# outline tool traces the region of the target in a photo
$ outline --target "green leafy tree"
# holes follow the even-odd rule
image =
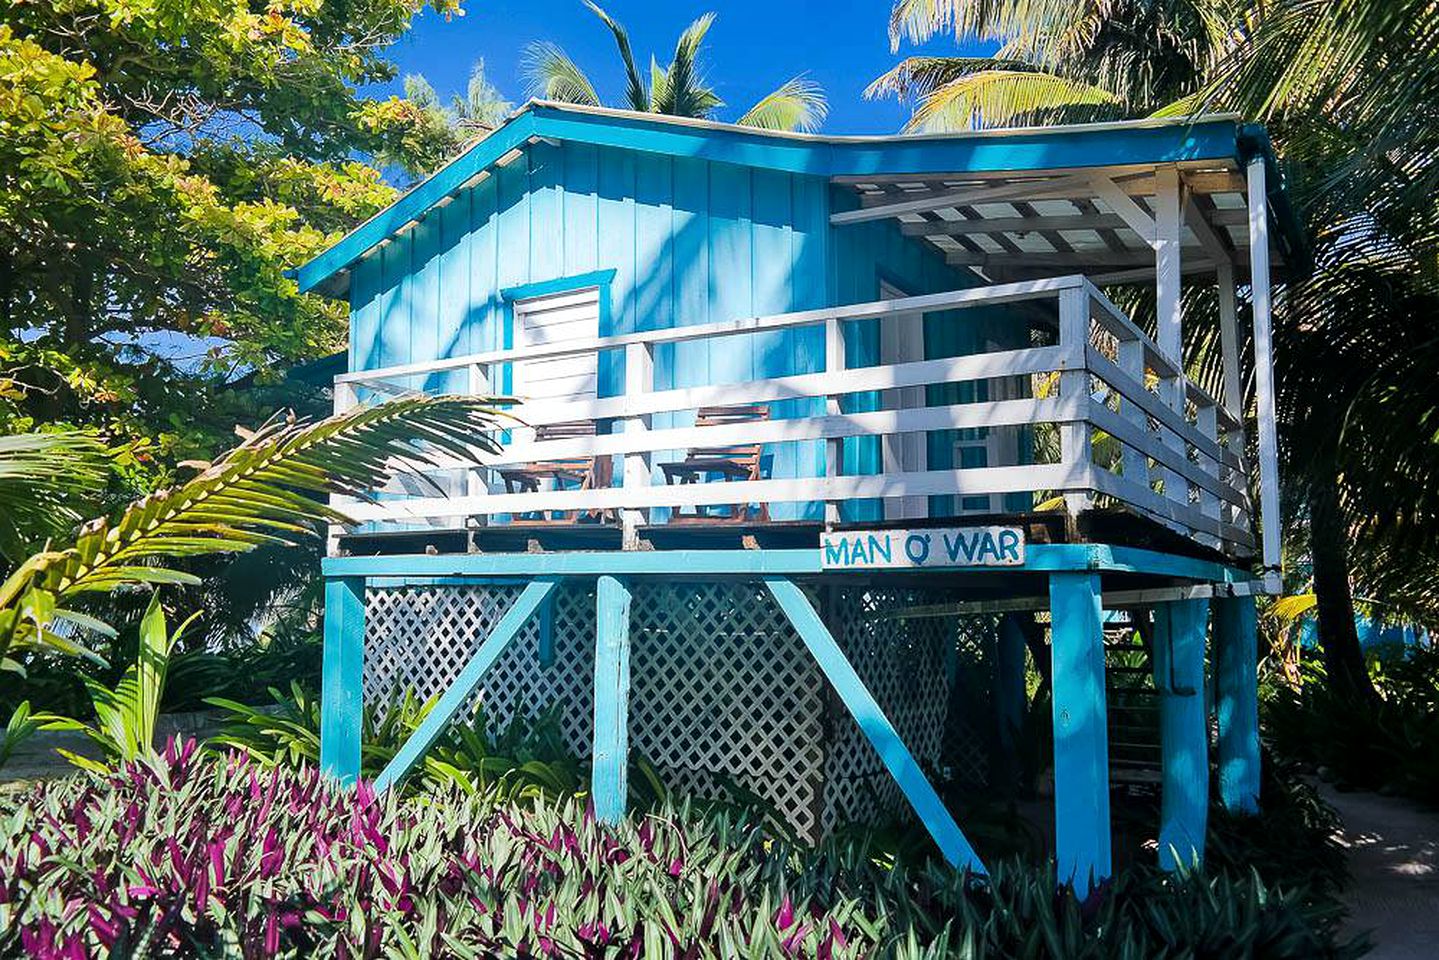
[[[455,148],[455,131],[426,124],[423,110],[401,98],[364,100],[358,90],[395,74],[383,54],[424,4],[447,16],[459,13],[458,0],[369,0],[340,4],[287,0],[258,5],[217,0],[32,0],[0,6],[0,378],[12,386],[0,394],[0,432],[21,432],[39,423],[95,426],[113,441],[138,443],[132,479],[142,488],[167,481],[174,462],[214,451],[231,423],[254,417],[266,400],[231,385],[248,370],[254,380],[274,379],[274,369],[333,352],[345,341],[343,306],[299,293],[286,272],[395,197],[375,168],[355,158],[402,155],[418,166],[438,163]]]
[[[501,124],[515,107],[488,78],[482,58],[473,64],[464,95],[455,95],[448,107],[444,106],[432,85],[422,74],[409,74],[404,79],[405,100],[423,112],[425,124],[448,128],[459,151]],[[427,168],[417,168],[402,154],[381,158],[399,166],[413,177],[433,172]],[[445,135],[437,135],[436,140],[443,140]]]
[[[704,40],[716,17],[713,13],[702,14],[681,33],[669,65],[662,68],[652,56],[647,77],[637,64],[626,29],[595,3],[585,0],[585,4],[613,34],[627,83],[623,106],[631,110],[710,120],[725,104],[704,78],[700,61]],[[813,130],[821,124],[827,112],[827,102],[817,82],[798,75],[782,84],[739,116],[735,123],[770,130]],[[556,44],[545,42],[530,45],[524,62],[534,95],[545,99],[595,106],[602,105],[593,83],[585,72]]]

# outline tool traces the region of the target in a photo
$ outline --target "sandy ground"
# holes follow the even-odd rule
[[[1408,800],[1364,792],[1340,792],[1327,785],[1320,786],[1324,799],[1338,810],[1344,821],[1343,843],[1347,847],[1353,881],[1345,897],[1351,911],[1349,926],[1353,933],[1368,931],[1376,949],[1367,956],[1384,960],[1428,960],[1439,956],[1439,813],[1419,806]]]

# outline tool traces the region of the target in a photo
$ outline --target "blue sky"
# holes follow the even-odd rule
[[[706,75],[728,105],[719,119],[731,119],[789,77],[805,72],[822,84],[831,105],[824,131],[833,133],[886,133],[896,131],[907,117],[907,108],[894,100],[864,101],[863,88],[907,52],[953,53],[957,49],[951,38],[938,38],[917,51],[907,46],[898,54],[890,54],[887,27],[889,4],[880,0],[847,3],[806,0],[609,0],[605,9],[628,28],[637,59],[647,68],[650,52],[667,64],[679,32],[698,15],[711,9],[719,15],[707,38]],[[403,73],[422,72],[445,99],[464,87],[472,61],[483,56],[490,79],[518,104],[529,97],[519,66],[525,46],[533,40],[557,41],[590,76],[607,103],[621,99],[624,79],[609,31],[577,0],[469,0],[464,17],[447,21],[427,10],[416,19],[413,29],[388,52]],[[375,93],[399,92],[397,84]]]

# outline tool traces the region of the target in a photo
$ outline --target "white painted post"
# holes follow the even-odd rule
[[[1181,234],[1180,230],[1182,203],[1178,170],[1173,166],[1162,166],[1156,169],[1156,235],[1154,245],[1156,260],[1157,342],[1161,352],[1179,372],[1178,376],[1160,379],[1160,394],[1164,402],[1183,417],[1185,410],[1183,363]],[[1161,471],[1167,498],[1188,506],[1188,485],[1181,475],[1167,469]],[[1179,457],[1185,457],[1184,441],[1169,431],[1161,431],[1167,446],[1175,450]]]
[[[826,353],[825,372],[843,371],[846,367],[846,354],[841,321],[832,317],[825,321]],[[826,477],[837,477],[843,473],[843,439],[831,439],[826,441]],[[840,501],[827,501],[824,510],[825,523],[827,527],[839,523],[840,518]],[[826,402],[826,413],[830,416],[837,416],[842,412],[839,395],[828,395]]]
[[[1143,342],[1137,339],[1119,340],[1117,351],[1117,365],[1143,390],[1146,374]],[[1127,444],[1123,444],[1121,462],[1123,476],[1146,489],[1151,489],[1148,457],[1144,452]],[[1121,413],[1143,436],[1150,433],[1149,419],[1143,408],[1129,398],[1121,396]]]
[[[1236,284],[1233,264],[1226,259],[1217,265],[1217,285],[1224,382],[1224,408],[1236,422],[1243,422],[1243,392],[1240,355]],[[1228,449],[1240,456],[1244,455],[1246,447],[1243,428],[1239,427],[1226,432],[1226,441]],[[1247,478],[1234,476],[1233,468],[1221,467],[1220,478],[1243,490],[1248,488]],[[1239,522],[1239,508],[1225,501],[1221,514],[1231,522]]]
[[[338,416],[352,409],[358,405],[357,389],[353,383],[335,380],[332,390],[333,414]],[[326,552],[328,556],[339,555],[339,538],[341,531],[337,524],[326,524]],[[330,494],[329,505],[337,509],[342,509],[344,504],[352,502],[352,498],[337,494]]]
[[[1215,404],[1203,402],[1196,407],[1196,427],[1201,434],[1217,443],[1219,438],[1218,423],[1218,410]],[[1201,512],[1204,516],[1217,522],[1220,518],[1220,500],[1217,495],[1199,487],[1199,504]],[[1199,469],[1219,480],[1221,473],[1219,461],[1209,458],[1201,452],[1199,456]],[[1217,534],[1206,533],[1200,540],[1217,549],[1222,543]]]
[[[1088,291],[1083,286],[1063,290],[1059,296],[1059,340],[1066,367],[1060,374],[1060,393],[1062,399],[1090,397],[1090,377],[1085,356],[1090,330],[1090,299]],[[1069,470],[1070,476],[1084,476],[1087,482],[1091,466],[1091,449],[1092,430],[1086,411],[1081,414],[1086,419],[1060,424],[1061,461]],[[1092,501],[1089,491],[1065,491],[1064,498],[1070,515],[1076,517],[1091,507]]]
[[[467,395],[472,396],[484,396],[489,394],[491,388],[487,364],[473,363],[467,366]],[[479,496],[487,493],[489,489],[485,469],[478,464],[468,470],[466,477],[466,492],[468,496]],[[485,516],[482,521],[489,519]]]
[[[654,371],[653,344],[641,342],[627,345],[625,356],[625,395],[629,397],[652,391]],[[649,487],[652,477],[652,459],[650,451],[626,453],[623,459],[623,487],[628,488]],[[635,549],[639,546],[638,527],[648,521],[648,511],[639,509],[627,509],[622,512],[623,545],[625,549]],[[649,431],[652,417],[646,415],[625,418],[624,429],[626,433]]]
[[[1272,344],[1272,301],[1271,297],[1266,172],[1263,157],[1256,157],[1248,163],[1248,197],[1256,395],[1257,405],[1262,554],[1265,584],[1277,593],[1280,587],[1281,564],[1278,461]]]

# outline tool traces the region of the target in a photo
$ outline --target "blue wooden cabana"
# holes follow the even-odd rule
[[[358,775],[360,704],[400,685],[442,695],[437,708],[378,781],[391,786],[477,695],[489,710],[518,715],[560,703],[567,738],[593,759],[593,801],[603,818],[624,814],[626,760],[636,748],[695,790],[735,775],[811,834],[886,802],[872,774],[882,770],[951,862],[984,870],[930,780],[942,737],[979,700],[999,721],[974,766],[981,780],[1013,745],[1015,711],[1023,706],[1024,629],[1046,629],[1052,664],[1056,846],[1064,878],[1108,874],[1111,770],[1104,631],[1116,611],[1153,627],[1149,656],[1162,740],[1160,849],[1166,862],[1202,855],[1210,752],[1206,682],[1214,689],[1221,800],[1235,810],[1254,810],[1259,789],[1254,596],[1278,589],[1278,509],[1270,334],[1270,262],[1302,270],[1304,253],[1262,132],[1226,117],[909,137],[818,137],[535,102],[299,271],[299,286],[350,301],[349,368],[335,379],[336,408],[412,391],[515,395],[500,456],[452,457],[366,501],[340,504],[355,524],[333,531],[327,575],[322,765],[342,780]],[[1197,282],[1217,287],[1224,371],[1214,393],[1186,377],[1181,288]],[[1157,309],[1153,337],[1103,292],[1127,284],[1154,284]],[[1245,411],[1240,385],[1253,375],[1258,407]]]

